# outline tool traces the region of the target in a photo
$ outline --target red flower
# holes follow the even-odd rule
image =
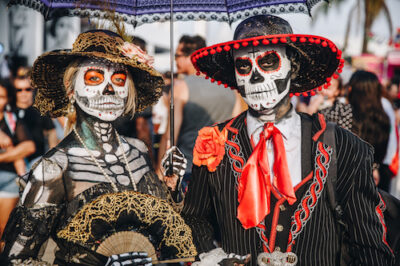
[[[219,164],[223,158],[225,154],[225,143],[227,139],[227,130],[224,128],[221,133],[217,127],[203,127],[199,132],[195,145],[193,152],[193,163],[198,166],[206,165],[210,172],[214,172]]]

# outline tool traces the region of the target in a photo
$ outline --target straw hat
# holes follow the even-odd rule
[[[147,55],[139,48],[130,43],[124,42],[122,38],[117,34],[113,32],[105,30],[94,30],[80,34],[74,42],[72,50],[56,50],[45,53],[36,59],[33,66],[31,77],[33,86],[38,89],[35,100],[35,107],[38,108],[42,115],[48,115],[55,117],[66,115],[69,101],[63,81],[63,77],[67,67],[72,62],[77,59],[94,58],[107,60],[114,63],[124,64],[128,69],[133,79],[137,93],[136,98],[136,111],[140,111],[155,103],[161,95],[162,87],[164,85],[162,77],[149,63],[146,59]],[[135,48],[133,54],[125,52],[127,46]]]

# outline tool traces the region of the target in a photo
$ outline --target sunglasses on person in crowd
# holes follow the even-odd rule
[[[18,88],[17,87],[16,92],[20,92],[24,91],[29,92],[33,91],[33,88]]]

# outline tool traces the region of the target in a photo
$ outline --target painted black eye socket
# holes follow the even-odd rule
[[[251,59],[245,58],[237,58],[235,61],[235,67],[238,74],[242,75],[246,75],[250,74],[250,73],[252,69],[252,64],[250,60]]]
[[[257,63],[260,69],[266,72],[268,72],[276,70],[280,67],[280,58],[276,52],[271,52],[263,55],[260,55],[257,59]]]

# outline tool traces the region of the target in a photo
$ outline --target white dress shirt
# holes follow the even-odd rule
[[[301,162],[301,119],[292,106],[288,114],[284,118],[274,125],[282,133],[287,160],[290,175],[293,187],[302,181]],[[253,144],[256,146],[259,140],[259,136],[263,129],[265,122],[261,121],[254,117],[248,111],[247,116],[247,128],[248,134],[253,140]],[[270,139],[266,142],[268,154],[268,158],[271,174],[271,183],[273,180],[273,170],[274,156],[272,139]]]

